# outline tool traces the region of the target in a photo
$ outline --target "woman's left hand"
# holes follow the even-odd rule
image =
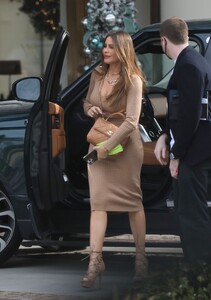
[[[103,146],[96,146],[92,148],[95,149],[97,151],[97,155],[99,160],[107,158],[108,154],[108,153],[107,149]]]

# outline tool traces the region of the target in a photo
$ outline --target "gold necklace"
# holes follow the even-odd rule
[[[109,75],[111,74],[107,73],[106,75],[106,79],[108,83],[109,84],[113,86],[118,82],[119,78],[119,77],[115,79],[109,79]],[[113,73],[112,75],[114,75]]]
[[[116,72],[113,73],[107,72],[107,74],[112,75],[119,75],[120,73],[121,72],[117,72],[115,73]]]

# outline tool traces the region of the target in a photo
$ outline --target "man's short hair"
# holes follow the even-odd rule
[[[170,18],[165,20],[160,26],[160,36],[164,36],[169,39],[172,43],[176,45],[183,44],[188,42],[188,27],[185,21],[184,20],[177,17],[172,17]]]

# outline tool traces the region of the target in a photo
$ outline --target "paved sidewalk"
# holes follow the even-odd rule
[[[127,247],[123,247],[120,242],[119,247],[104,247],[104,258],[106,263],[107,269],[106,273],[103,279],[103,286],[102,290],[95,286],[94,288],[85,290],[80,287],[80,280],[86,269],[88,262],[82,260],[89,252],[88,247],[81,250],[62,252],[45,252],[45,250],[37,246],[29,248],[21,246],[16,257],[15,255],[0,271],[0,300],[108,300],[115,299],[111,296],[115,291],[116,286],[123,290],[129,284],[133,270],[134,257],[135,249],[133,240],[131,235],[122,235],[122,236],[107,238],[111,240],[128,242]],[[182,251],[180,247],[176,247],[179,243],[179,236],[161,235],[147,235],[147,243],[154,245],[145,249],[151,263],[151,268],[156,270],[156,267],[159,263],[159,257],[163,258],[161,262],[163,269],[163,263],[167,264],[182,257]],[[156,249],[157,243],[159,243],[159,247]]]
[[[72,296],[62,296],[56,295],[42,294],[28,293],[10,292],[0,292],[0,299],[3,300],[92,300],[92,298],[88,298]]]
[[[3,299],[6,300],[68,300],[72,299],[68,296],[64,296],[50,295],[41,294],[27,293],[9,292],[0,292],[0,299],[3,300]]]

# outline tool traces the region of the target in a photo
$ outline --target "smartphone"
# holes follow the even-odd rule
[[[97,156],[97,152],[98,151],[94,150],[92,151],[83,157],[83,159],[88,163],[86,164],[90,164],[90,165],[94,163],[96,160],[97,162],[98,157]]]

